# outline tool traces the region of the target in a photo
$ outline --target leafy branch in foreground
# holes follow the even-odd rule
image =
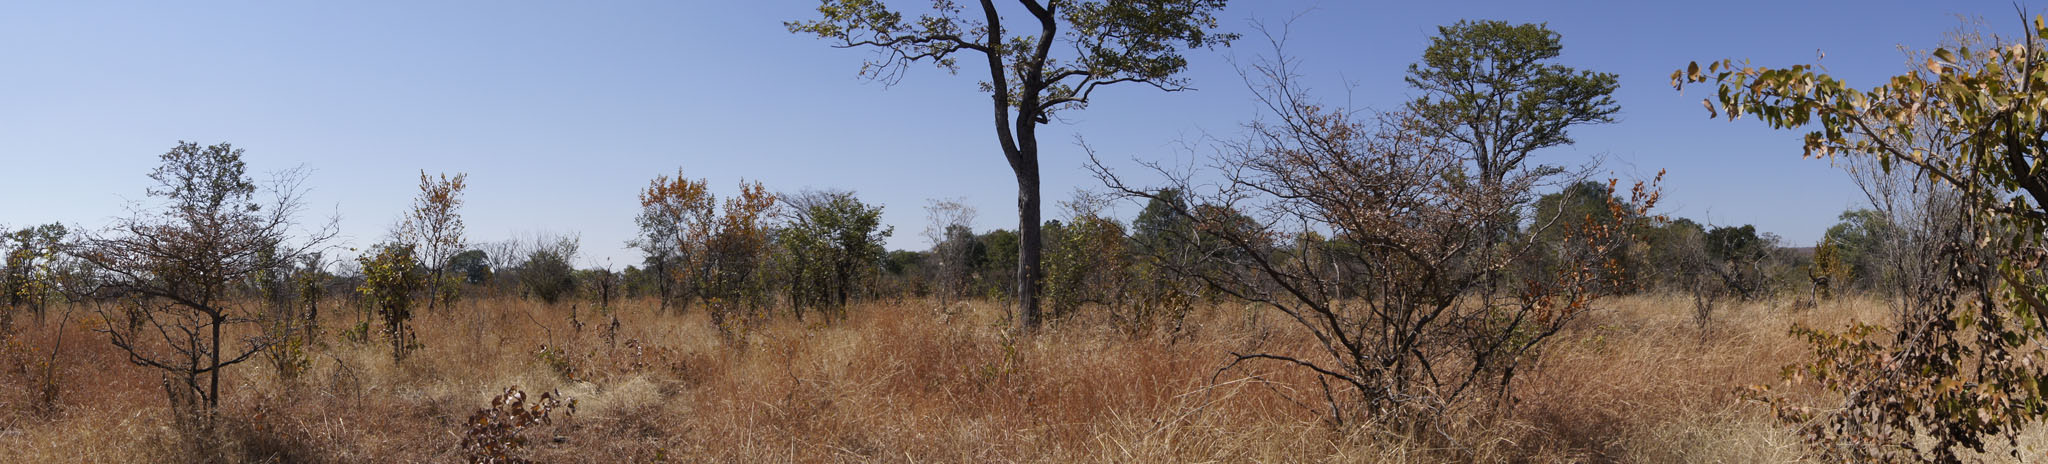
[[[1932,278],[1901,282],[1905,305],[1902,323],[1885,343],[1873,326],[1858,324],[1841,333],[1801,326],[1794,331],[1813,343],[1821,359],[1788,370],[1788,380],[1812,380],[1844,397],[1841,408],[1822,410],[1789,406],[1783,398],[1773,398],[1788,418],[1805,422],[1809,438],[1822,456],[1847,461],[1960,461],[1962,449],[1983,453],[1990,438],[2004,438],[2017,454],[2017,432],[2048,417],[2048,354],[2041,351],[2048,338],[2048,250],[2041,241],[2048,224],[2048,169],[2041,157],[2048,147],[2048,59],[2048,25],[2037,17],[2021,39],[2010,43],[1996,37],[1981,47],[1970,37],[1929,53],[1910,71],[1867,90],[1858,90],[1808,64],[1773,69],[1728,60],[1690,65],[1671,74],[1673,87],[1712,82],[1718,92],[1703,102],[1710,115],[1735,119],[1748,114],[1777,129],[1808,129],[1803,142],[1806,157],[1872,159],[1883,171],[1910,170],[1931,200],[1948,204],[1916,227],[1915,247],[1940,270]]]

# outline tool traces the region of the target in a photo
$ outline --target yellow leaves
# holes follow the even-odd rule
[[[1946,63],[1952,63],[1956,62],[1956,58],[1953,52],[1946,49],[1937,49],[1926,62],[1925,66],[1932,72],[1937,75],[1943,74],[1946,70],[1952,68]]]

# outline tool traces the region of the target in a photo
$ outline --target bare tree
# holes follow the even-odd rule
[[[90,234],[75,253],[105,277],[101,293],[120,296],[125,311],[98,310],[107,324],[100,330],[136,364],[164,370],[166,390],[182,420],[194,419],[207,428],[219,403],[220,371],[249,359],[272,341],[255,335],[227,347],[227,326],[254,323],[262,315],[261,303],[234,297],[233,286],[266,270],[288,268],[292,262],[335,236],[335,222],[295,239],[304,172],[295,170],[280,173],[262,189],[246,175],[241,151],[225,143],[205,147],[182,141],[178,146],[161,156],[162,164],[149,176],[158,183],[147,194],[163,202],[152,210],[139,207],[128,217],[119,219],[105,231]]]
[[[964,296],[975,263],[969,262],[974,241],[972,226],[977,214],[974,209],[958,200],[929,200],[925,208],[929,221],[923,235],[931,246],[930,278],[933,285],[933,294],[938,297],[941,313],[950,313],[954,312],[953,303]]]
[[[510,272],[518,266],[527,254],[525,246],[517,238],[483,243],[477,246],[484,252],[486,263],[493,272],[491,286],[500,290],[515,287],[517,282],[510,282],[516,278],[516,272]]]
[[[1360,417],[1414,433],[1437,430],[1437,419],[1485,391],[1508,400],[1516,370],[1534,356],[1538,346],[1613,287],[1601,284],[1614,263],[1609,252],[1625,235],[1626,225],[1583,222],[1561,233],[1568,247],[1546,246],[1532,239],[1566,222],[1540,217],[1516,240],[1493,241],[1486,220],[1524,214],[1537,185],[1555,185],[1559,174],[1524,170],[1497,184],[1472,182],[1463,167],[1464,156],[1445,140],[1426,135],[1412,115],[1394,112],[1368,118],[1312,102],[1295,82],[1291,61],[1283,57],[1255,64],[1244,72],[1274,120],[1248,124],[1249,140],[1221,145],[1203,176],[1152,166],[1169,180],[1165,189],[1133,186],[1097,161],[1092,167],[1109,188],[1134,199],[1157,200],[1165,191],[1180,192],[1186,200],[1158,202],[1218,244],[1190,264],[1157,258],[1174,273],[1197,279],[1223,294],[1278,311],[1310,335],[1319,349],[1307,353],[1255,350],[1236,352],[1230,366],[1253,361],[1275,361],[1318,373],[1333,418]],[[1555,253],[1551,275],[1532,276],[1508,298],[1479,291],[1487,276],[1539,253]],[[1608,203],[1614,218],[1634,218],[1654,203],[1655,192],[1638,183],[1632,204]]]

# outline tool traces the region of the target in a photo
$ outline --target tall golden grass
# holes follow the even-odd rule
[[[1765,407],[1738,397],[1741,385],[1778,383],[1779,369],[1809,355],[1785,330],[1796,321],[1830,328],[1854,320],[1888,323],[1884,304],[1852,297],[1798,310],[1788,300],[1734,305],[1703,327],[1695,323],[1689,301],[1676,297],[1638,296],[1609,300],[1551,341],[1517,387],[1513,413],[1459,421],[1446,440],[1415,441],[1364,427],[1330,425],[1313,377],[1278,365],[1258,365],[1217,373],[1231,350],[1311,351],[1296,329],[1267,311],[1229,303],[1198,310],[1183,333],[1130,337],[1089,314],[1055,322],[1033,337],[1010,336],[1001,306],[982,302],[948,315],[919,300],[857,305],[843,322],[771,318],[736,343],[722,340],[700,311],[658,315],[651,301],[631,301],[609,315],[557,306],[504,298],[479,299],[418,318],[418,337],[426,346],[401,365],[392,365],[388,344],[342,342],[330,333],[347,324],[345,311],[329,310],[328,331],[310,350],[310,372],[288,381],[260,360],[227,371],[219,439],[204,449],[189,447],[172,431],[158,373],[131,365],[83,320],[66,326],[27,324],[8,340],[0,368],[0,462],[458,462],[467,417],[510,385],[534,393],[554,390],[577,400],[573,416],[557,409],[554,424],[527,431],[527,457],[546,462],[826,462],[832,461],[1045,462],[1461,462],[1465,461],[1794,462],[1803,459],[1800,439]],[[48,405],[38,393],[41,359],[55,359],[60,394]],[[2037,430],[2023,446],[2037,457],[2047,441]],[[65,351],[48,357],[59,336]],[[616,337],[606,337],[615,314]]]

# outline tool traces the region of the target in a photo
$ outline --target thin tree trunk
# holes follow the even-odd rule
[[[220,328],[225,318],[221,315],[215,314],[210,316],[212,320],[211,329],[211,349],[208,354],[209,362],[209,384],[208,393],[205,399],[208,421],[210,422],[213,415],[217,409],[220,359]]]

